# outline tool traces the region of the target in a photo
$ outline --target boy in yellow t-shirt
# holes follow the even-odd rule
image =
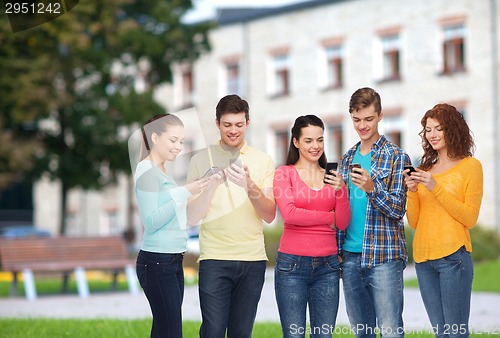
[[[265,252],[262,220],[269,223],[274,219],[276,207],[272,191],[274,164],[270,156],[248,145],[245,140],[245,133],[250,121],[248,103],[236,95],[228,95],[221,99],[216,108],[216,124],[220,133],[220,140],[217,145],[213,145],[193,156],[188,173],[188,181],[200,178],[211,168],[225,179],[217,187],[209,186],[211,193],[193,197],[188,206],[188,221],[193,224],[203,219],[200,229],[199,290],[202,324],[200,330],[200,337],[224,338],[227,330],[228,336],[243,337],[251,336],[257,308],[263,286],[267,257]]]

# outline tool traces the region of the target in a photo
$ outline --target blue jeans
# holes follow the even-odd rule
[[[264,283],[266,261],[237,261],[215,260],[201,260],[199,267],[199,294],[202,317],[202,323],[200,329],[200,338],[224,338],[227,332],[227,338],[247,338],[251,337],[259,300]]]
[[[183,254],[154,253],[141,250],[138,255],[136,263],[136,270],[139,282],[149,302],[153,317],[152,326],[150,337],[159,337],[182,338],[182,314],[181,309],[184,291],[183,258]]]
[[[443,258],[416,264],[416,269],[420,292],[428,315],[435,335],[438,337],[469,337],[469,329],[468,325],[469,319],[471,294],[473,275],[473,262],[470,253],[466,251],[464,246],[454,253]]]
[[[402,315],[403,307],[403,273],[404,265],[402,260],[392,261],[370,268],[361,268],[361,254],[343,251],[342,258],[343,285],[347,312],[352,329],[356,337],[375,337],[378,330],[383,337],[404,337],[404,331]]]
[[[278,252],[276,261],[275,274],[275,291],[282,329],[284,338],[294,338],[305,337],[305,332],[310,332],[310,338],[331,338],[334,331],[339,303],[339,291],[340,269],[338,254],[324,257],[313,257],[292,255]],[[306,329],[306,309],[309,305],[310,327]]]

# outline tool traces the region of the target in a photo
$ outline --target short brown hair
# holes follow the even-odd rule
[[[382,110],[380,95],[373,89],[368,87],[364,87],[357,90],[352,94],[349,104],[349,113],[351,114],[361,109],[366,108],[373,105],[375,110],[379,116]]]
[[[249,119],[249,107],[248,102],[242,99],[236,94],[231,94],[221,98],[216,107],[216,118],[219,123],[221,116],[227,113],[235,113],[233,114],[244,112],[245,114],[246,121],[250,120]]]

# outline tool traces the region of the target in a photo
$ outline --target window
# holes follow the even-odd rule
[[[119,226],[118,217],[118,209],[116,208],[110,208],[112,209],[105,210],[104,213],[104,219],[101,225],[101,233],[105,235],[116,235],[121,234],[122,230]]]
[[[228,94],[236,94],[240,95],[240,68],[238,63],[227,63],[226,66],[226,90]]]
[[[338,123],[328,124],[326,126],[326,132],[327,134],[325,139],[327,143],[325,148],[326,150],[326,154],[328,161],[333,162],[338,162],[343,154],[343,133],[342,126],[339,121]]]
[[[388,140],[401,147],[402,145],[402,132],[405,127],[405,124],[402,118],[402,109],[389,109],[387,110],[383,110],[383,115],[384,117],[382,121],[382,134],[384,134]]]
[[[278,130],[280,131],[275,131],[275,136],[276,146],[275,150],[276,160],[276,164],[277,166],[285,164],[287,159],[288,152],[289,140],[288,131],[286,130]]]
[[[187,108],[193,106],[195,93],[194,86],[194,81],[193,74],[192,65],[188,64],[183,64],[181,65],[176,65],[173,71],[174,77],[174,105],[176,109],[182,109]]]
[[[285,96],[289,94],[289,58],[287,54],[279,54],[273,56],[274,79],[274,87],[273,96],[279,97],[280,96]]]
[[[193,83],[193,74],[191,66],[186,68],[182,70],[182,106],[185,107],[191,106],[193,102],[193,92],[194,88]]]
[[[446,74],[457,72],[465,71],[465,53],[464,49],[465,31],[463,24],[454,24],[452,25],[447,25],[443,27],[444,36],[443,49],[443,73]]]
[[[466,119],[467,121],[467,110],[468,102],[465,100],[457,100],[455,101],[448,101],[447,103],[453,106],[457,109],[457,111],[461,113],[465,120]]]
[[[392,34],[390,35],[386,35],[381,37],[382,48],[383,52],[383,81],[400,80],[400,39],[398,34]]]
[[[338,88],[342,87],[343,83],[343,78],[342,74],[343,68],[342,58],[343,52],[341,45],[333,45],[325,48],[326,54],[326,61],[327,65],[326,74],[326,88]]]

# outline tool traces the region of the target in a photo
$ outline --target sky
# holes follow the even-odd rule
[[[305,0],[231,0],[192,0],[194,9],[187,13],[186,17],[184,18],[186,22],[193,22],[207,19],[215,17],[217,7],[263,7],[267,6],[269,7],[283,5],[293,3],[307,1]]]

